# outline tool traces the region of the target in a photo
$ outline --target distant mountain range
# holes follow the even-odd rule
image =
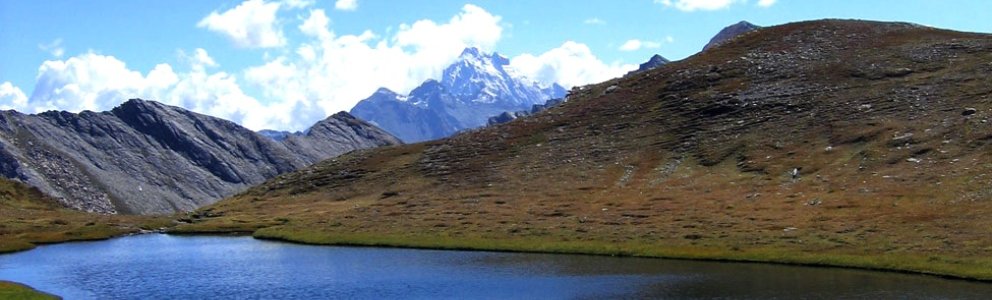
[[[556,98],[548,100],[543,104],[533,104],[530,109],[511,111],[507,111],[491,117],[487,121],[487,125],[493,125],[505,123],[523,117],[529,116],[551,108],[567,101],[567,96],[562,98]],[[662,66],[671,62],[671,61],[658,54],[654,54],[648,61],[639,65],[638,69],[629,72],[624,76],[628,76],[648,71]]]
[[[208,204],[270,178],[352,150],[401,143],[395,137],[344,112],[333,115],[317,123],[304,133],[289,134],[276,141],[229,121],[150,101],[132,99],[107,112],[89,112],[74,113],[51,111],[34,115],[23,114],[15,111],[0,111],[0,175],[26,183],[57,199],[67,207],[90,212],[147,214],[185,211]]]
[[[565,97],[567,91],[559,84],[543,87],[514,72],[509,66],[509,60],[498,54],[486,54],[475,48],[466,48],[457,61],[446,68],[440,80],[428,80],[407,95],[401,95],[385,88],[381,88],[368,98],[361,101],[351,110],[352,114],[380,127],[398,137],[405,142],[416,142],[443,138],[462,130],[485,126],[490,117],[506,112],[530,109],[534,104],[543,104],[547,100]]]

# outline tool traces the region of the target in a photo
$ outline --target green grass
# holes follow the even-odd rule
[[[62,298],[42,292],[21,284],[5,281],[0,281],[0,299],[22,300],[45,299],[60,299]]]
[[[819,252],[798,252],[794,250],[769,248],[738,249],[696,246],[653,244],[631,242],[617,243],[606,241],[565,241],[532,237],[461,237],[429,235],[412,235],[361,233],[338,233],[280,226],[260,229],[253,234],[254,238],[320,245],[337,245],[414,248],[454,250],[474,250],[618,256],[748,262],[770,263],[813,266],[842,267],[934,275],[944,277],[986,281],[992,281],[992,257],[975,257],[967,258],[936,255],[927,256],[909,255],[879,255],[871,253],[858,254]]]

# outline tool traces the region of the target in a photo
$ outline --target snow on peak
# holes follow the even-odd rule
[[[521,104],[528,105],[541,103],[553,95],[545,95],[545,91],[533,81],[522,76],[509,66],[509,59],[497,53],[486,54],[477,48],[472,47],[464,49],[458,59],[444,70],[441,82],[449,91],[463,99],[471,99],[470,102],[486,103],[507,102],[511,104]]]

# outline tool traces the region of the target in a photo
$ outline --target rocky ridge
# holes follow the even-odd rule
[[[74,113],[53,111],[32,115],[11,111],[0,112],[0,174],[36,187],[71,208],[90,212],[139,214],[162,213],[191,210],[242,190],[276,175],[296,170],[326,158],[357,149],[398,144],[398,139],[345,113],[337,114],[317,123],[306,135],[292,136],[280,143],[231,122],[146,100],[132,99],[107,112],[89,112]]]

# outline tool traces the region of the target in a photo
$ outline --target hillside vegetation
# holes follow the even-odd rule
[[[71,241],[104,239],[124,234],[170,226],[172,222],[170,217],[104,215],[71,210],[60,206],[57,201],[35,189],[18,182],[0,178],[0,253],[4,253],[32,249],[38,244]]]
[[[899,23],[823,20],[762,28],[686,59],[647,72],[572,90],[566,103],[536,115],[438,141],[358,151],[277,178],[189,215],[177,232],[253,232],[256,237],[312,243],[561,252],[778,262],[888,269],[992,280],[992,99],[992,36]]]

